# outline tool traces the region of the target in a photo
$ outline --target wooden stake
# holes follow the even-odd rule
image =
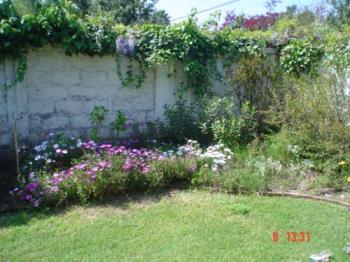
[[[13,133],[14,141],[15,157],[16,165],[17,181],[20,182],[20,173],[19,156],[18,139],[17,131],[16,120],[14,117],[13,124]]]

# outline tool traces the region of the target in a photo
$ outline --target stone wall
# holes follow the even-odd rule
[[[147,79],[140,89],[124,88],[116,72],[116,63],[113,56],[91,57],[82,55],[74,56],[66,56],[62,48],[48,46],[41,49],[29,52],[27,56],[27,69],[23,82],[7,90],[0,89],[0,149],[9,148],[12,144],[12,128],[13,120],[16,119],[20,141],[37,141],[52,132],[63,131],[72,136],[85,136],[91,128],[88,118],[91,111],[95,105],[103,105],[110,110],[106,123],[109,124],[116,115],[118,110],[135,115],[139,121],[147,121],[162,117],[164,104],[173,104],[176,99],[174,93],[185,79],[178,69],[176,75],[168,78],[166,68],[160,67],[148,72]],[[0,86],[13,80],[15,75],[15,61],[6,61],[0,64]],[[103,130],[103,136],[107,137],[111,135],[108,127]],[[128,61],[124,59],[122,63],[124,70]],[[189,93],[185,95],[189,99],[193,96]]]

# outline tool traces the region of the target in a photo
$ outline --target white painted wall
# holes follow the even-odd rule
[[[110,110],[106,124],[111,123],[118,110],[137,116],[138,120],[143,121],[153,120],[162,117],[164,104],[173,104],[176,100],[175,92],[184,80],[184,76],[181,72],[181,66],[172,77],[167,77],[166,67],[158,67],[148,73],[146,81],[140,89],[124,88],[116,72],[116,62],[114,56],[94,57],[80,55],[71,57],[64,54],[64,50],[59,47],[48,46],[37,50],[28,52],[27,59],[27,69],[23,82],[7,90],[0,89],[0,148],[6,148],[12,145],[12,121],[16,118],[20,140],[37,141],[52,132],[63,131],[67,134],[77,136],[85,136],[91,128],[88,118],[89,114],[95,105],[103,105]],[[0,64],[0,86],[13,80],[15,73],[15,61],[7,61]],[[102,135],[106,137],[111,136],[109,128],[105,128]],[[128,62],[125,58],[122,62],[124,71]],[[191,93],[186,93],[185,97],[191,100]]]

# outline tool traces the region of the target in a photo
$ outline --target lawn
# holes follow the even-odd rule
[[[334,255],[334,261],[349,261],[350,257],[341,250],[350,239],[350,212],[344,208],[335,205],[312,201],[296,199],[249,196],[235,196],[223,194],[213,194],[203,191],[186,190],[146,196],[133,197],[132,199],[114,200],[102,205],[86,207],[73,207],[57,212],[25,212],[0,216],[0,261],[7,261],[307,261],[310,255],[325,250],[330,250]],[[292,243],[287,241],[287,231],[310,232],[311,238],[309,242]],[[279,232],[279,242],[273,242],[271,236],[275,231]]]

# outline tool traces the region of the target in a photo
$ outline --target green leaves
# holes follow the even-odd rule
[[[97,125],[101,124],[105,121],[106,115],[109,111],[108,109],[103,106],[95,106],[90,114],[90,120],[92,124]]]
[[[292,74],[299,75],[303,73],[314,73],[313,70],[318,64],[320,62],[324,52],[323,46],[319,44],[315,44],[310,41],[306,40],[297,40],[293,40],[286,46],[282,50],[282,55],[280,60],[280,64],[283,71],[288,74]]]
[[[152,25],[140,25],[130,26],[116,25],[114,18],[107,14],[99,16],[89,16],[81,17],[69,1],[60,0],[50,5],[44,5],[34,14],[18,15],[7,1],[0,4],[0,53],[4,56],[19,58],[31,47],[38,48],[50,43],[63,45],[67,54],[108,55],[116,53],[116,36],[132,37],[136,41],[132,51],[130,64],[125,73],[121,69],[121,59],[117,57],[117,73],[124,86],[140,88],[145,80],[147,71],[158,65],[174,66],[174,61],[179,61],[186,76],[186,83],[182,86],[188,90],[192,90],[197,95],[201,96],[207,93],[211,86],[211,79],[218,79],[222,77],[217,68],[216,61],[218,57],[223,58],[226,68],[236,63],[241,58],[249,60],[253,57],[263,57],[265,49],[269,41],[269,37],[257,37],[248,32],[239,32],[226,29],[221,31],[209,32],[202,29],[197,24],[193,17],[186,21],[172,26]],[[282,51],[280,65],[285,73],[290,74],[312,73],[314,68],[322,58],[324,51],[320,41],[298,40],[294,39]],[[331,49],[333,56],[328,57],[334,61],[344,61],[336,67],[348,64],[348,49],[335,47]],[[17,79],[23,79],[24,67],[18,69],[22,75]]]
[[[117,115],[116,119],[112,122],[111,127],[113,131],[117,132],[117,133],[121,131],[125,131],[126,130],[126,126],[127,118],[124,113],[120,110],[119,109]]]

